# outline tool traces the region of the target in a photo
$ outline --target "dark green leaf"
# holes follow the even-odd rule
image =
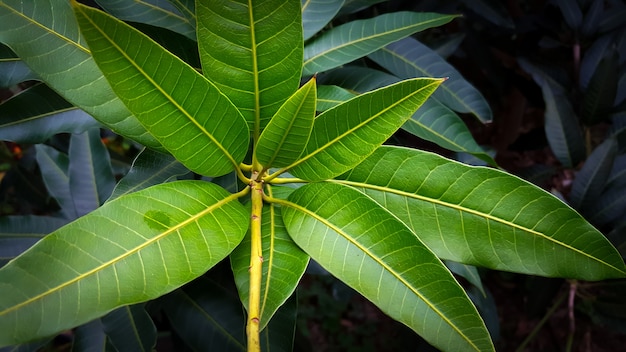
[[[305,41],[310,38],[327,25],[336,15],[344,4],[344,0],[302,0],[302,14],[303,36]]]
[[[615,73],[619,71],[618,68],[619,64],[617,51],[610,49],[598,64],[594,73],[587,86],[583,99],[583,109],[582,118],[585,123],[589,125],[595,124],[605,119],[613,106],[616,96],[618,84],[618,77]]]
[[[69,180],[69,160],[68,156],[47,145],[38,144],[35,146],[36,152],[36,159],[42,174],[43,181],[49,193],[57,202],[61,208],[61,213],[68,219],[74,219],[78,217],[70,189]]]
[[[97,319],[78,327],[74,330],[72,347],[71,352],[106,352],[106,338],[101,321]]]
[[[570,28],[575,30],[579,29],[582,23],[583,19],[583,15],[577,1],[563,0],[556,0],[556,4],[560,9],[564,19]]]
[[[331,85],[318,86],[317,104],[316,111],[325,111],[355,97],[355,94],[343,88],[337,86]]]
[[[608,138],[594,150],[592,154],[587,159],[573,181],[570,196],[571,205],[576,209],[578,209],[585,213],[585,208],[588,208],[602,192],[608,179],[612,169],[614,160],[617,154],[617,142],[612,138]]]
[[[157,338],[157,330],[151,318],[145,309],[145,304],[136,304],[134,305],[121,307],[113,311],[101,318],[103,328],[112,345],[120,352],[125,351],[150,352],[154,350]]]
[[[25,215],[23,216],[6,216],[0,217],[0,267],[5,265],[8,261],[16,257],[33,245],[47,234],[66,224],[68,220],[60,218],[45,216]]]

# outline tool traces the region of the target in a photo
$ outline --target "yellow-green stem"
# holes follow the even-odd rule
[[[262,256],[261,233],[261,219],[263,204],[263,183],[255,181],[255,177],[252,177],[251,188],[252,188],[251,201],[252,205],[251,218],[251,251],[249,273],[250,277],[249,284],[249,293],[247,330],[248,351],[255,352],[260,351],[260,337],[259,333],[260,315],[260,302],[263,258]]]

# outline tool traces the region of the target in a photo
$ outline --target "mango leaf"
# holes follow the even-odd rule
[[[163,154],[149,149],[144,149],[135,159],[130,170],[116,185],[109,200],[158,184],[174,179],[178,176],[186,174],[190,171],[186,168],[170,155]]]
[[[488,103],[479,91],[463,78],[460,73],[432,50],[415,39],[409,37],[391,44],[367,56],[395,75],[401,78],[428,77],[444,77],[448,78],[432,96],[451,109],[463,113],[471,113],[483,122],[489,122],[492,118],[492,113]]]
[[[69,158],[68,172],[70,192],[74,205],[77,216],[81,216],[86,214],[97,208],[106,201],[111,194],[116,182],[112,170],[110,156],[100,137],[100,129],[92,129],[84,133],[71,135],[68,154]]]
[[[336,15],[344,4],[344,0],[337,1],[335,0],[302,0],[302,15],[303,39],[306,40],[310,38],[327,25]]]
[[[11,141],[22,143],[42,143],[57,133],[82,133],[88,129],[101,126],[100,124],[85,112],[73,106],[46,85],[38,84],[23,91],[0,104],[0,140]],[[38,102],[33,105],[33,101]]]
[[[248,216],[236,197],[215,185],[200,181],[180,181],[158,185],[118,198],[48,235],[29,250],[0,269],[0,285],[3,295],[0,299],[0,346],[20,343],[30,339],[48,336],[99,317],[120,306],[146,301],[160,296],[201,275],[231,252],[240,242],[247,229]],[[63,258],[56,261],[49,258]]]
[[[0,217],[0,267],[5,265],[8,261],[16,257],[33,245],[47,234],[66,224],[68,220],[62,218],[47,216],[23,215],[25,216],[6,216]]]
[[[200,278],[162,298],[163,308],[174,330],[192,350],[201,351],[246,351],[245,342],[245,319],[241,308],[241,304],[234,293],[223,287],[219,283],[205,277]]]
[[[408,225],[425,244],[440,258],[500,270],[552,277],[563,277],[587,280],[626,277],[626,269],[621,257],[603,235],[572,209],[547,192],[523,180],[495,169],[469,166],[420,150],[383,146],[355,168],[341,177],[343,183],[358,187]]]
[[[68,219],[74,219],[78,217],[70,189],[69,182],[69,159],[67,155],[58,151],[52,147],[42,144],[35,145],[36,155],[36,159],[42,174],[43,181],[49,193],[57,202],[61,209],[61,213]]]
[[[28,80],[40,80],[40,78],[31,70],[28,67],[11,49],[4,45],[0,44],[0,87],[6,88]]]
[[[618,76],[616,74],[619,70],[618,54],[616,50],[609,50],[598,64],[595,71],[588,84],[583,99],[583,112],[581,117],[586,124],[591,125],[598,123],[605,119],[613,106],[616,96],[618,85]]]
[[[546,106],[545,115],[545,129],[549,144],[557,159],[566,167],[573,167],[585,157],[585,148],[583,142],[582,130],[577,121],[576,115],[563,87],[549,76],[523,59],[519,59],[520,66],[526,71],[532,75],[534,80],[541,88]]]
[[[193,40],[196,38],[195,27],[195,23],[190,23],[189,19],[184,16],[179,9],[168,1],[158,0],[104,0],[95,0],[102,9],[121,20],[148,24],[153,26],[162,27],[181,34]]]
[[[604,190],[602,194],[594,200],[593,204],[589,206],[585,213],[588,217],[590,222],[599,225],[605,225],[620,220],[624,218],[624,209],[626,209],[626,187],[611,187]]]
[[[309,138],[315,117],[317,92],[316,87],[316,79],[312,78],[287,100],[285,102],[272,118],[262,133],[255,148],[255,154],[258,161],[267,169],[271,167],[281,167],[286,166],[295,161],[301,154],[305,148]]]
[[[268,204],[263,207],[261,230],[263,264],[262,262],[263,280],[261,287],[260,318],[260,329],[264,328],[279,308],[294,292],[309,262],[309,257],[293,241],[289,236],[283,224],[280,207],[273,204]],[[242,242],[230,256],[232,268],[240,297],[244,307],[248,308],[249,292],[249,273],[251,249],[250,233],[248,233]]]
[[[107,338],[103,328],[102,323],[98,318],[86,324],[84,324],[74,329],[74,333],[71,352],[106,352]]]
[[[295,190],[286,202],[281,202],[284,222],[290,235],[314,260],[331,273],[370,300],[391,317],[404,323],[438,349],[453,351],[493,351],[494,347],[482,320],[466,294],[440,260],[400,221],[367,196],[352,188],[332,183],[312,183]]]
[[[482,284],[481,278],[476,267],[469,265],[459,263],[452,261],[444,261],[444,263],[449,270],[453,273],[462,277],[475,287],[483,296],[486,296],[486,292]]]
[[[217,176],[228,173],[244,159],[249,141],[249,131],[237,108],[210,82],[185,63],[133,28],[103,12],[75,3],[76,14],[82,31],[90,46],[95,60],[116,93],[150,133],[173,155],[183,164],[193,171],[204,175]]]
[[[113,311],[101,318],[103,329],[113,346],[119,351],[128,351],[149,352],[154,350],[157,338],[157,331],[154,323],[145,308],[145,304],[136,304],[133,305],[121,307]]]
[[[336,85],[340,87],[362,93],[396,83],[401,80],[397,77],[381,71],[366,67],[352,66],[348,65],[348,66],[337,68],[319,75],[318,83],[326,85]]]
[[[573,181],[570,196],[570,204],[576,209],[578,209],[585,213],[585,208],[588,208],[602,192],[610,175],[617,152],[617,141],[613,138],[607,138],[603,143],[599,145],[587,159]]]
[[[555,0],[556,4],[560,9],[564,19],[567,24],[570,28],[575,30],[579,29],[583,21],[583,15],[581,9],[576,1],[560,0]]]
[[[355,94],[343,88],[337,86],[331,85],[318,86],[317,102],[316,111],[324,111],[329,109],[342,103],[355,97]]]
[[[614,37],[613,33],[608,33],[596,39],[591,46],[585,53],[581,62],[579,82],[581,88],[586,89],[590,81],[600,62],[611,48],[614,42]]]
[[[287,170],[293,175],[300,178],[313,181],[322,180],[334,177],[352,168],[370,154],[393,134],[419,107],[432,93],[443,80],[428,78],[408,80],[358,96],[319,115],[315,120],[313,129],[305,151],[299,159],[283,171]]]
[[[277,311],[274,319],[271,320],[266,328],[261,331],[261,342],[262,350],[267,352],[274,351],[283,351],[288,352],[294,350],[294,342],[297,323],[298,303],[295,292]]]
[[[382,15],[370,19],[353,21],[333,28],[327,31],[307,44],[304,49],[304,58],[303,75],[310,75],[331,69],[365,56],[388,44],[425,29],[442,25],[451,21],[457,16],[431,13],[396,12]]]
[[[62,92],[63,97],[72,104],[82,109],[114,131],[152,148],[161,149],[160,145],[145,129],[114,94],[111,88],[94,62],[81,35],[69,2],[65,0],[45,0],[34,2],[25,2],[17,0],[3,0],[0,5],[0,41],[8,46],[44,81],[57,92]]]
[[[218,86],[241,111],[253,133],[254,138],[258,138],[260,132],[283,103],[287,99],[296,91],[299,85],[302,67],[302,30],[300,2],[296,0],[285,1],[279,4],[274,1],[263,0],[251,2],[243,1],[234,2],[227,6],[220,2],[197,2],[198,30],[198,43],[204,75]]]
[[[512,19],[508,13],[507,8],[503,3],[486,0],[460,0],[468,9],[492,23],[500,27],[515,30],[515,25]]]

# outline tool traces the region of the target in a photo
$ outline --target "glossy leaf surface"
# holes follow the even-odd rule
[[[299,85],[302,66],[302,30],[300,0],[284,1],[280,3],[268,0],[250,2],[240,0],[231,2],[227,6],[220,1],[198,2],[197,7],[199,48],[204,75],[218,86],[240,110],[256,137],[285,100],[295,92]]]
[[[407,224],[426,245],[441,258],[496,269],[544,276],[576,278],[587,280],[624,277],[626,269],[620,256],[604,236],[577,213],[552,195],[529,183],[498,170],[464,165],[424,151],[393,147],[382,147],[354,169],[341,177],[348,184],[358,187]]]
[[[490,351],[494,350],[488,333],[478,313],[463,290],[440,260],[400,221],[367,196],[350,187],[329,183],[313,183],[302,187],[293,192],[282,208],[284,222],[293,240],[324,268],[373,302],[387,314],[409,326],[430,343],[443,350],[456,351]]]
[[[414,79],[405,81],[368,93],[358,96],[319,115],[315,120],[311,136],[304,153],[288,170],[295,176],[304,179],[313,181],[331,178],[348,170],[357,164],[391,136],[424,102],[443,80],[437,79]]]
[[[85,112],[73,106],[51,89],[42,83],[21,92],[0,104],[0,140],[11,141],[22,143],[42,143],[57,133],[82,133],[88,129],[100,126],[100,124]],[[33,101],[38,102],[33,105]]]
[[[418,77],[444,77],[448,78],[432,96],[451,109],[463,113],[471,113],[484,122],[492,120],[492,112],[487,102],[480,92],[462,77],[460,73],[432,50],[415,39],[409,37],[391,44],[367,56],[395,75],[404,79]]]
[[[89,321],[121,306],[156,298],[199,276],[231,252],[241,240],[247,229],[248,217],[236,197],[215,185],[199,181],[180,181],[155,186],[112,201],[47,236],[24,254],[0,269],[0,288],[4,293],[0,305],[0,346],[15,344],[34,338],[46,336]]]
[[[283,224],[280,207],[272,204],[267,204],[263,207],[261,230],[263,249],[262,255],[263,259],[262,267],[263,279],[261,288],[260,319],[260,329],[264,328],[279,308],[294,292],[304,272],[309,261],[309,256],[300,249],[289,236]],[[249,273],[251,246],[249,232],[242,242],[230,257],[240,297],[244,307],[248,307],[249,287]]]
[[[309,138],[315,117],[317,92],[316,85],[316,80],[313,78],[290,97],[276,113],[263,131],[257,143],[255,151],[257,159],[266,169],[272,167],[283,167],[288,165],[293,162],[298,158],[305,148]]]
[[[357,20],[332,28],[305,45],[303,75],[311,75],[334,68],[362,57],[388,44],[423,30],[450,22],[456,16],[430,13],[397,12],[381,15],[367,20]]]
[[[146,131],[113,92],[93,60],[79,29],[69,2],[65,0],[46,0],[34,2],[25,2],[17,0],[3,0],[0,5],[0,41],[6,44],[36,73],[50,86],[58,92],[62,92],[65,99],[84,110],[99,121],[121,134],[152,148],[160,148],[160,144]]]
[[[249,141],[249,131],[237,108],[210,82],[192,68],[141,33],[118,20],[92,8],[76,4],[76,12],[82,32],[86,37],[95,59],[115,92],[151,134],[155,136],[171,154],[191,170],[204,175],[217,176],[228,173],[243,160]]]

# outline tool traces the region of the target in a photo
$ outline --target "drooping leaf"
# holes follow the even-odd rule
[[[563,277],[594,280],[626,276],[626,268],[620,256],[602,234],[577,213],[552,195],[527,182],[495,169],[469,166],[420,150],[383,146],[355,168],[340,177],[347,184],[357,187],[401,219],[439,258],[495,269],[552,277]]]
[[[191,170],[204,175],[217,176],[228,173],[244,159],[249,141],[249,132],[238,110],[218,88],[192,68],[141,33],[116,19],[90,7],[75,4],[76,13],[82,31],[88,42],[95,60],[116,93],[150,133],[155,136],[170,153]]]
[[[350,187],[329,183],[312,183],[295,190],[282,205],[283,219],[290,235],[298,245],[327,270],[370,300],[391,317],[409,326],[435,347],[451,351],[490,351],[494,349],[488,333],[479,315],[461,287],[437,257],[400,221],[367,196]]]
[[[39,80],[39,77],[16,55],[11,49],[0,43],[0,87],[6,88],[28,80]]]
[[[355,94],[343,88],[337,86],[331,85],[318,86],[317,105],[316,110],[321,112],[327,110],[340,104],[355,97]]]
[[[357,20],[332,28],[310,42],[304,47],[304,58],[303,75],[310,75],[331,69],[365,56],[386,45],[420,31],[433,27],[439,26],[449,22],[457,16],[431,13],[398,12],[381,15],[367,20]]]
[[[140,23],[144,23],[149,25],[166,28],[170,30],[181,34],[193,40],[196,38],[195,27],[195,23],[191,23],[188,18],[183,15],[179,9],[168,1],[158,0],[95,0],[102,9],[121,20]]]
[[[555,0],[556,4],[560,9],[564,19],[567,24],[570,28],[575,30],[579,29],[583,21],[583,15],[577,1],[559,0]]]
[[[204,75],[217,85],[240,110],[257,138],[269,120],[279,108],[298,88],[302,66],[302,30],[300,0],[293,0],[278,2],[265,0],[250,2],[241,0],[229,3],[227,7],[223,2],[197,2],[199,48]]]
[[[535,67],[525,60],[521,59],[519,61],[522,68],[531,74],[536,83],[541,87],[546,107],[545,114],[545,130],[549,145],[557,158],[565,167],[573,167],[585,157],[585,147],[584,147],[581,127],[578,123],[575,112],[567,96],[564,88],[558,83],[539,69]]]
[[[74,331],[74,336],[73,336],[71,352],[106,352],[106,335],[103,329],[102,323],[98,318],[92,321],[78,327]]]
[[[347,66],[335,69],[334,69],[319,76],[318,84],[335,85],[340,86],[340,87],[362,93],[366,92],[399,82],[400,78],[381,71],[365,67],[353,66]]]
[[[386,0],[345,0],[345,3],[340,12],[341,15],[354,13],[358,11],[362,10],[378,3],[384,2]]]
[[[453,273],[462,277],[475,287],[484,296],[487,294],[482,284],[482,281],[476,267],[470,265],[458,263],[453,261],[444,261],[444,263],[449,270]]]
[[[585,53],[582,59],[581,63],[579,80],[580,86],[583,90],[586,89],[601,60],[605,57],[613,42],[613,34],[606,34],[595,40],[589,49]]]
[[[599,225],[605,225],[617,221],[624,218],[624,209],[626,209],[626,187],[611,187],[604,190],[602,194],[594,200],[593,204],[591,204],[585,213],[587,216],[590,222]]]
[[[577,174],[573,182],[570,197],[571,205],[576,209],[583,211],[600,195],[610,175],[617,152],[617,144],[616,140],[612,138],[608,138],[594,150],[586,160],[584,165]]]
[[[61,209],[61,213],[68,219],[74,219],[78,217],[70,189],[69,180],[69,159],[67,155],[58,151],[52,147],[42,144],[35,145],[37,163],[41,171],[43,180],[49,193],[57,202]]]
[[[117,198],[125,194],[131,193],[151,186],[171,180],[177,176],[184,175],[190,171],[174,158],[172,156],[153,151],[145,148],[135,159],[130,170],[116,185],[109,200]]]
[[[309,257],[293,241],[286,232],[282,219],[280,207],[273,204],[268,204],[264,206],[261,218],[262,253],[263,261],[262,265],[263,279],[261,287],[260,318],[260,331],[264,328],[279,308],[294,292],[309,262]],[[249,273],[251,249],[251,241],[249,232],[242,242],[230,256],[234,274],[240,297],[244,307],[248,308],[249,292]]]
[[[78,28],[71,6],[67,0],[46,0],[34,2],[25,2],[18,0],[4,0],[0,4],[0,40],[12,49],[39,77],[71,103],[79,107],[113,130],[152,148],[161,148],[159,143],[148,133],[115,95],[95,64]]]
[[[598,123],[605,119],[613,106],[616,96],[618,85],[618,77],[615,73],[619,71],[618,55],[615,50],[609,50],[599,63],[593,75],[590,80],[583,97],[583,112],[581,117],[586,124],[590,125]]]
[[[463,113],[471,113],[484,122],[492,120],[492,113],[488,103],[479,91],[463,78],[457,70],[440,57],[432,50],[415,39],[409,37],[389,45],[369,55],[370,58],[395,75],[401,78],[428,77],[444,77],[448,78],[432,96],[451,109]]]
[[[236,197],[215,185],[200,181],[180,181],[155,186],[116,199],[47,236],[26,252],[0,269],[0,288],[4,294],[0,298],[0,347],[50,335],[94,319],[120,306],[141,302],[158,297],[201,275],[231,252],[240,242],[247,229],[248,216]]]
[[[309,82],[304,85],[285,102],[272,118],[262,133],[255,148],[255,154],[258,161],[267,169],[271,167],[283,167],[288,165],[293,162],[298,158],[305,148],[309,138],[315,117],[317,92],[315,78],[312,78]]]
[[[121,307],[113,311],[101,318],[103,328],[112,345],[119,351],[126,351],[149,352],[153,351],[156,344],[157,336],[157,331],[154,323],[145,309],[145,304],[137,304],[133,305]]]
[[[496,2],[487,0],[461,0],[469,9],[490,22],[500,27],[511,29],[515,29],[515,25],[507,11],[506,5],[500,2]]]
[[[82,133],[88,129],[100,126],[100,124],[85,112],[73,106],[46,85],[38,84],[23,91],[0,104],[0,139],[22,143],[42,143],[57,133]]]
[[[297,323],[298,304],[295,292],[277,311],[274,318],[269,323],[267,327],[261,331],[261,342],[262,350],[268,352],[272,351],[283,352],[289,352],[294,350],[294,342]]]
[[[106,201],[111,194],[115,185],[115,178],[112,171],[110,156],[106,148],[101,141],[99,129],[92,129],[81,134],[75,134],[71,136],[68,154],[69,159],[68,170],[69,184],[71,196],[77,216],[81,216],[86,214],[97,208]]]
[[[240,302],[237,298],[236,293],[231,292],[216,282],[205,277],[200,278],[162,298],[164,310],[175,332],[182,337],[185,342],[192,350],[239,351],[245,352],[245,319]]]
[[[582,25],[581,31],[584,37],[590,37],[597,32],[598,28],[598,24],[600,20],[604,15],[604,2],[592,1],[590,2],[589,7],[586,11]]]
[[[302,15],[303,39],[306,40],[310,38],[327,25],[336,15],[344,4],[344,0],[302,0]]]
[[[297,162],[285,169],[298,178],[314,181],[331,178],[348,170],[356,165],[385,141],[415,112],[432,93],[442,81],[441,79],[411,79],[358,96],[319,115],[315,120],[313,129],[305,151]]]

